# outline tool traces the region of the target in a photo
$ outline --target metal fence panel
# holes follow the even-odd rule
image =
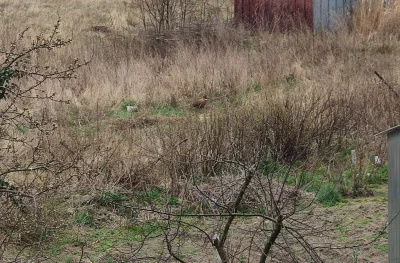
[[[400,130],[397,130],[388,134],[389,167],[389,195],[388,199],[389,204],[388,211],[388,219],[391,223],[388,228],[389,234],[389,263],[400,263],[400,197]]]
[[[353,5],[354,0],[313,0],[313,26],[314,32],[318,32],[322,30],[332,30],[336,28],[338,21],[345,18],[348,12],[352,13]]]
[[[286,22],[287,19],[294,18],[296,21],[301,20],[305,21],[312,28],[313,14],[312,4],[313,0],[235,0],[235,19],[237,23],[242,23],[249,27],[273,27],[277,21]]]
[[[347,14],[352,12],[353,4],[357,0],[235,0],[235,18],[237,23],[242,23],[249,27],[273,27],[277,17],[282,21],[286,21],[289,17],[297,19],[295,24],[298,24],[299,19],[306,22],[316,33],[322,30],[331,30],[335,28],[339,19],[343,19]]]

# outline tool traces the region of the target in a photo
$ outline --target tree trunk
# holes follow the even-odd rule
[[[282,228],[282,224],[283,218],[281,214],[277,219],[276,223],[275,223],[273,231],[267,242],[265,244],[262,255],[259,262],[261,263],[265,263],[270,250],[272,246],[275,242],[280,233],[280,232]]]

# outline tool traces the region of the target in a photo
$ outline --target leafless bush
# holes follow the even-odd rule
[[[0,124],[0,154],[1,158],[0,173],[0,198],[2,205],[0,232],[3,250],[10,244],[10,240],[18,240],[28,244],[34,242],[41,242],[47,227],[54,226],[40,203],[42,196],[46,193],[56,190],[70,182],[80,156],[78,152],[68,153],[61,142],[58,146],[53,144],[51,137],[55,135],[57,126],[46,110],[39,112],[31,111],[30,106],[32,101],[53,101],[62,103],[54,94],[50,94],[41,86],[45,82],[51,80],[62,80],[74,78],[76,70],[86,64],[73,60],[70,65],[64,68],[56,68],[41,62],[40,55],[65,46],[72,41],[61,39],[58,35],[60,21],[58,21],[53,30],[48,36],[42,34],[33,39],[30,45],[24,46],[24,38],[28,29],[22,32],[14,42],[7,48],[0,48],[0,87],[1,91]],[[69,175],[64,174],[66,170],[72,171]]]
[[[265,121],[269,116],[258,111],[243,112],[239,110],[231,112],[228,116],[215,116],[201,121],[194,119],[171,133],[167,130],[159,131],[159,157],[162,163],[162,170],[166,172],[171,179],[166,191],[175,195],[179,195],[186,207],[175,207],[167,205],[163,207],[136,207],[137,211],[151,212],[155,215],[164,234],[164,241],[171,257],[180,262],[186,262],[181,255],[187,244],[201,248],[206,258],[214,251],[222,262],[233,262],[245,256],[249,262],[264,262],[270,257],[282,262],[286,259],[299,260],[310,259],[314,262],[324,262],[316,248],[308,239],[328,235],[333,222],[326,221],[315,209],[314,195],[300,190],[300,184],[288,185],[288,177],[296,174],[296,170],[272,170],[264,174],[260,166],[264,160],[274,153],[275,149],[271,143],[270,133],[277,123]],[[202,225],[201,221],[194,223],[186,218],[212,218],[213,226]],[[240,217],[244,217],[254,223],[244,229],[240,227]],[[310,116],[321,109],[316,102],[309,109]],[[301,139],[308,139],[306,147],[311,147],[315,138],[302,135]],[[190,201],[199,205],[194,210],[183,213],[184,209],[188,209]],[[290,141],[295,145],[295,149],[301,149],[300,154],[304,149],[297,141]],[[290,162],[295,162],[295,157],[305,157],[297,153],[291,157]],[[302,111],[300,121],[310,121]],[[204,164],[209,174],[201,174]],[[320,245],[325,248],[332,245],[330,242]],[[180,129],[185,129],[185,137]],[[318,135],[316,127],[313,133]],[[308,220],[315,222],[310,225]],[[275,108],[276,112],[282,108]],[[307,123],[310,127],[313,123]],[[179,136],[173,136],[176,132]],[[327,103],[326,97],[323,102]]]
[[[198,24],[202,24],[206,22],[214,21],[223,19],[224,12],[223,14],[224,2],[220,2],[212,3],[208,1],[178,0],[134,0],[131,5],[133,9],[139,10],[139,18],[142,23],[143,27],[147,30],[152,28],[156,30],[157,33],[173,30],[177,28],[191,27],[193,25]]]
[[[347,99],[333,95],[331,89],[324,92],[312,92],[308,95],[294,94],[289,94],[280,100],[279,98],[267,102],[268,112],[265,120],[270,128],[269,137],[271,145],[273,158],[281,162],[290,163],[301,160],[306,160],[315,152],[323,153],[328,149],[337,146],[340,142],[340,138],[345,135],[352,120],[352,116],[350,110]]]

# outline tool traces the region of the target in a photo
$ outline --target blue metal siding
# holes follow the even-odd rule
[[[391,222],[388,229],[389,233],[389,263],[400,263],[400,196],[400,130],[397,130],[388,134],[389,167],[389,190],[388,203],[389,201],[388,210],[388,221]]]
[[[336,26],[337,19],[345,18],[348,13],[352,14],[352,5],[358,1],[356,0],[234,0],[235,4],[234,7],[235,19],[236,23],[242,23],[251,28],[263,27],[267,28],[276,26],[274,19],[279,17],[278,21],[283,20],[290,16],[294,17],[297,24],[301,26],[301,22],[305,21],[307,25],[311,27],[316,32],[327,30],[333,30]]]
[[[314,32],[318,32],[322,30],[333,30],[336,26],[338,19],[344,19],[348,9],[351,13],[354,0],[313,0],[313,23],[314,27],[313,28]]]

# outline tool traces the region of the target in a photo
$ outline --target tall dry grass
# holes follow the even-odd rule
[[[173,96],[180,108],[188,108],[192,100],[207,93],[210,100],[208,107],[211,112],[223,107],[228,115],[232,108],[258,107],[262,112],[269,105],[280,105],[300,103],[297,107],[306,109],[314,97],[329,98],[329,105],[333,105],[344,112],[337,115],[348,114],[345,109],[351,109],[352,119],[352,123],[370,135],[398,122],[398,112],[391,94],[373,73],[378,70],[397,90],[396,84],[400,81],[398,54],[400,33],[397,26],[400,12],[397,1],[389,8],[384,8],[381,1],[360,1],[361,8],[354,15],[352,31],[344,30],[316,37],[310,31],[274,32],[270,33],[261,31],[251,32],[219,23],[186,31],[173,31],[158,35],[144,31],[139,22],[134,23],[136,12],[129,3],[122,1],[70,1],[66,3],[55,0],[30,2],[2,0],[0,4],[2,12],[0,34],[0,46],[7,46],[23,28],[30,26],[25,44],[41,32],[52,27],[53,22],[60,16],[62,21],[61,35],[72,37],[73,41],[71,45],[55,54],[36,58],[39,62],[54,65],[65,63],[75,57],[92,62],[80,71],[76,80],[69,82],[47,82],[43,88],[50,93],[55,92],[61,99],[69,100],[80,109],[80,117],[90,122],[101,122],[107,119],[111,108],[123,99],[130,99],[138,102],[144,114],[150,113],[152,105],[168,104]],[[42,102],[30,106],[39,113],[44,109],[61,119],[70,118],[70,106]]]
[[[56,0],[24,1],[0,0],[0,47],[7,47],[25,27],[31,27],[21,46],[30,44],[37,34],[49,31],[60,15],[62,23],[60,35],[74,38],[72,44],[58,52],[31,58],[50,66],[63,65],[74,58],[92,61],[79,72],[76,81],[48,81],[41,87],[49,93],[56,93],[59,99],[72,101],[69,105],[45,101],[25,103],[35,115],[48,115],[56,121],[59,128],[47,141],[57,158],[69,161],[73,155],[76,169],[52,177],[51,172],[44,172],[31,178],[22,173],[22,184],[13,176],[6,178],[25,190],[37,193],[47,184],[59,185],[38,199],[40,204],[82,188],[85,193],[106,189],[125,188],[134,191],[157,185],[163,185],[183,197],[180,185],[195,177],[207,177],[228,171],[215,161],[229,159],[251,162],[260,134],[269,142],[262,156],[289,163],[300,160],[316,166],[321,162],[333,163],[338,153],[350,147],[357,149],[363,157],[371,154],[384,155],[385,145],[373,135],[379,131],[398,124],[400,117],[399,101],[391,90],[375,76],[374,71],[378,71],[398,94],[400,78],[400,10],[397,0],[389,9],[377,2],[360,1],[362,8],[354,14],[352,30],[345,28],[336,32],[314,36],[310,30],[283,32],[248,31],[219,22],[204,26],[155,34],[152,30],[144,31],[137,16],[137,10],[132,10],[128,2],[109,0]],[[124,99],[136,100],[141,110],[128,119],[114,119],[109,114]],[[153,116],[152,110],[155,105],[171,104],[171,98],[176,99],[176,104],[186,115],[173,117]],[[209,102],[202,113],[189,110],[192,100],[207,94]],[[59,221],[50,218],[53,207],[43,212],[43,227],[57,225]],[[33,224],[16,226],[15,235],[24,232],[31,239]],[[65,217],[65,212],[60,212],[55,217]],[[29,178],[29,186],[24,186],[25,178]],[[60,141],[69,147],[60,147]],[[3,230],[8,224],[0,224]]]
[[[276,33],[270,34],[261,32],[254,34],[238,29],[232,29],[223,25],[214,26],[212,36],[197,37],[203,43],[189,43],[175,39],[160,39],[161,43],[139,34],[140,30],[139,26],[133,27],[128,24],[127,19],[131,11],[123,1],[71,1],[65,4],[53,1],[31,3],[25,2],[3,1],[3,10],[2,45],[7,45],[23,27],[30,25],[32,38],[37,33],[51,27],[51,21],[56,21],[57,15],[61,16],[63,28],[61,33],[73,37],[73,45],[55,57],[42,58],[51,63],[62,63],[72,56],[92,60],[89,66],[81,72],[76,82],[67,84],[51,83],[46,88],[50,91],[54,90],[64,98],[71,100],[78,104],[94,107],[97,103],[108,106],[124,98],[133,98],[144,104],[166,102],[172,94],[183,103],[204,93],[214,96],[228,95],[232,93],[243,93],[255,83],[259,83],[265,92],[276,92],[285,88],[285,78],[294,73],[297,88],[307,93],[310,88],[322,86],[348,86],[359,89],[360,80],[370,80],[374,78],[370,73],[372,69],[379,70],[394,82],[398,81],[396,69],[397,63],[390,54],[395,53],[397,43],[394,19],[398,13],[397,7],[385,11],[381,4],[371,6],[366,2],[354,18],[354,32],[368,32],[367,36],[350,33],[341,33],[324,37],[314,37],[308,32]],[[159,45],[152,55],[150,44]],[[95,31],[95,26],[103,26],[105,30]],[[96,12],[87,13],[88,8],[93,8]],[[46,17],[46,22],[39,18],[38,14]],[[375,34],[373,40],[369,34]],[[381,52],[389,52],[386,56]]]

